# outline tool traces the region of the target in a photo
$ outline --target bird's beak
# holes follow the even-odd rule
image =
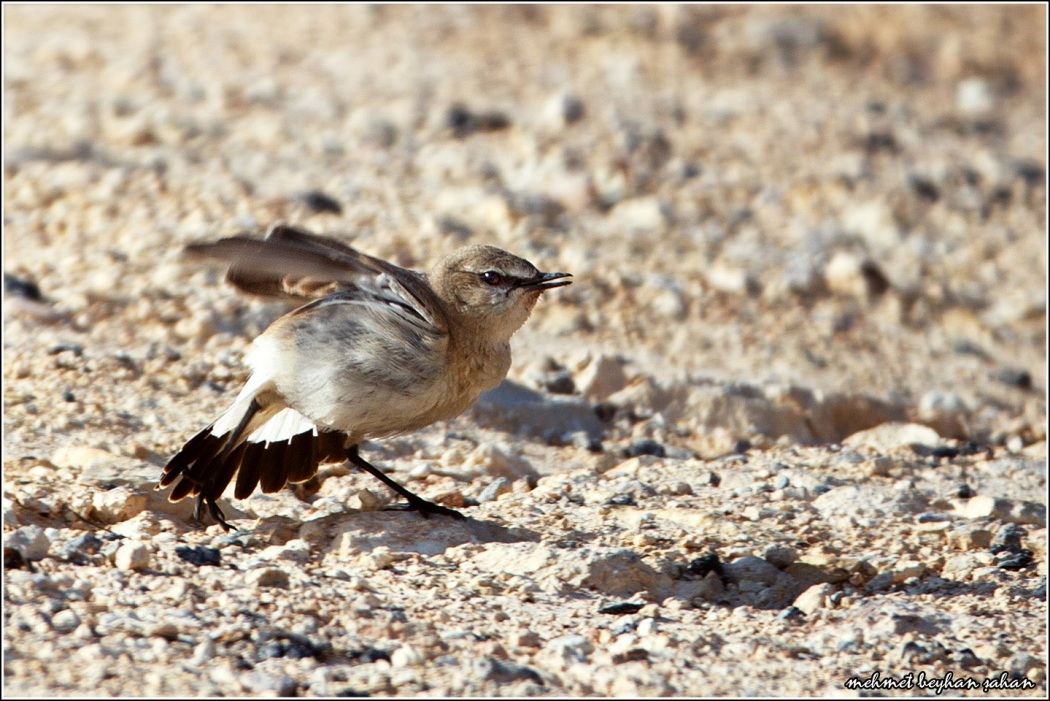
[[[525,282],[520,285],[521,289],[542,291],[568,285],[573,281],[564,278],[572,277],[570,273],[556,272],[549,273],[540,273],[537,277]]]

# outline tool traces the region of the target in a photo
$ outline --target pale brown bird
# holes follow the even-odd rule
[[[279,318],[253,342],[247,360],[253,372],[231,407],[188,442],[165,466],[158,489],[176,483],[168,498],[173,502],[196,494],[195,516],[200,519],[203,504],[217,522],[231,529],[216,502],[236,475],[234,497],[245,499],[259,486],[265,494],[313,477],[321,463],[349,460],[408,500],[403,508],[460,517],[460,513],[416,496],[358,455],[362,441],[407,433],[460,414],[506,377],[511,361],[509,338],[526,320],[543,291],[569,284],[570,273],[542,273],[526,260],[489,245],[466,246],[445,257],[427,275],[366,255],[338,241],[277,223],[262,240],[240,236],[189,246],[187,251],[229,262],[227,281],[246,292],[313,300]]]

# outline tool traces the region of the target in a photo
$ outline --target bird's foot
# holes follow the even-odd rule
[[[385,506],[382,510],[411,511],[418,511],[424,518],[428,518],[433,514],[441,515],[459,519],[465,519],[466,517],[458,511],[417,497],[416,499],[411,499],[407,502],[401,502]]]
[[[198,497],[194,510],[194,518],[197,523],[202,524],[203,520],[202,508],[206,503],[210,516],[227,531],[231,531],[235,530],[233,526],[226,521],[224,514],[217,504],[214,499],[208,497],[201,493]]]

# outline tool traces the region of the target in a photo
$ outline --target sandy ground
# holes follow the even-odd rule
[[[4,695],[858,695],[864,682],[890,695],[1046,695],[1046,15],[1043,6],[721,7],[717,6],[539,7],[4,6]],[[575,277],[575,285],[547,294],[516,339],[511,381],[457,420],[363,450],[413,491],[463,510],[466,522],[380,510],[392,497],[375,481],[336,464],[304,487],[226,504],[238,532],[194,526],[186,503],[171,505],[153,487],[167,458],[229,403],[245,377],[244,349],[286,307],[241,296],[222,284],[222,272],[183,259],[184,243],[263,229],[278,219],[338,237],[368,252],[420,270],[463,242],[489,242]]]

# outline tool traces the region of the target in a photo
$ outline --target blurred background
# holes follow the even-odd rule
[[[606,353],[620,357],[628,374],[667,383],[699,378],[860,394],[931,412],[957,413],[983,437],[1045,436],[1046,190],[1046,11],[1041,5],[793,7],[749,6],[7,6],[4,10],[4,267],[9,290],[4,353],[10,405],[25,399],[19,381],[48,382],[34,367],[55,361],[40,352],[89,335],[99,352],[142,357],[155,374],[168,357],[195,348],[189,383],[237,381],[238,364],[227,360],[281,310],[240,297],[177,256],[185,242],[262,229],[278,218],[338,236],[368,252],[420,269],[464,242],[489,242],[522,254],[542,268],[572,271],[578,283],[546,299],[522,333],[514,376],[540,378]],[[126,404],[129,416],[159,411],[113,396],[95,405]],[[96,410],[73,404],[79,422]],[[131,385],[159,381],[131,373]]]

